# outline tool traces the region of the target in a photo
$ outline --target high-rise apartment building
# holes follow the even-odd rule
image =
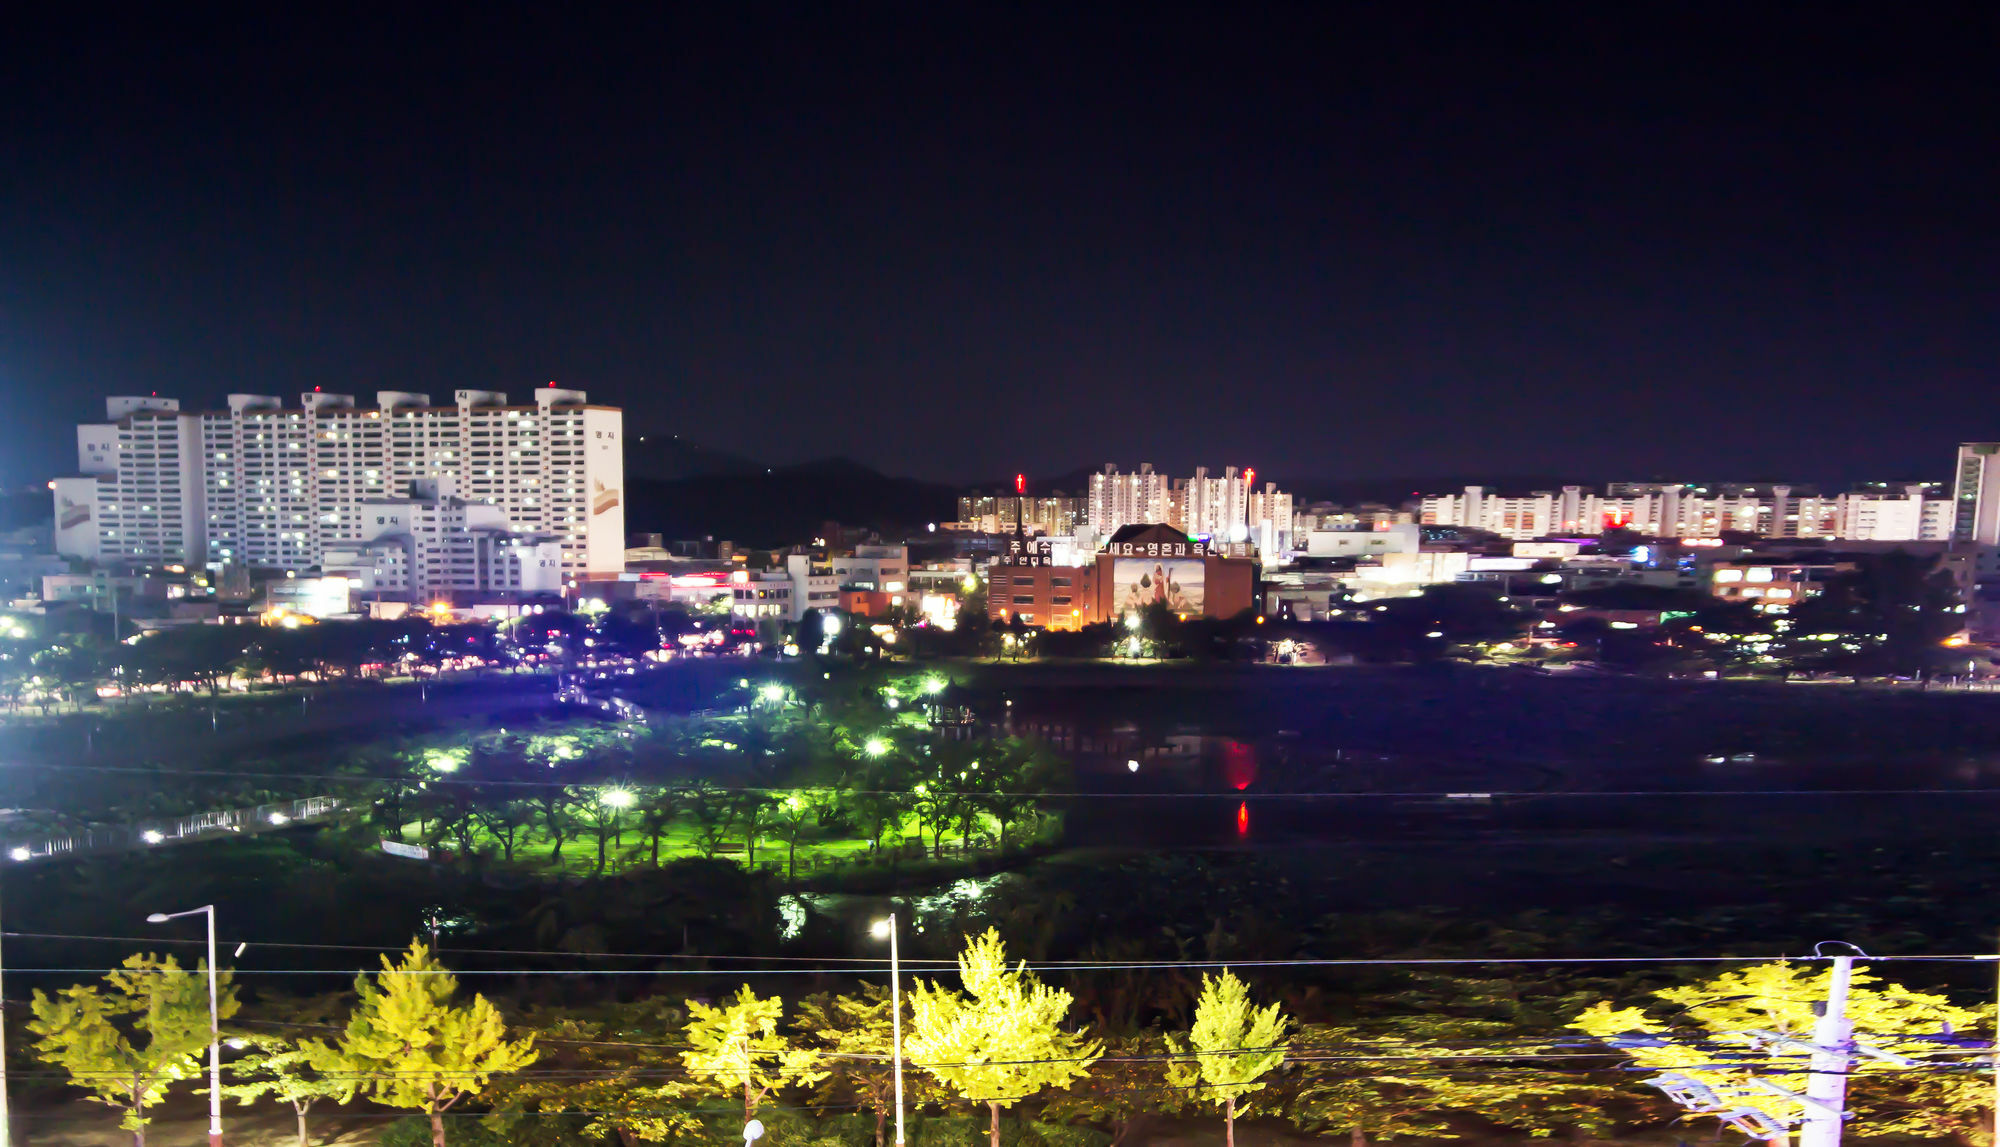
[[[1101,472],[1090,476],[1088,524],[1098,538],[1107,538],[1125,525],[1168,522],[1169,483],[1164,475],[1155,472],[1150,463],[1142,463],[1137,473],[1120,473],[1114,463],[1107,463]]]
[[[2000,545],[2000,442],[1962,443],[1958,451],[1952,486],[1953,511],[1952,536],[1954,540],[1985,545]]]
[[[961,528],[986,533],[1012,533],[1020,523],[1030,530],[1050,536],[1068,536],[1089,520],[1087,499],[1067,496],[1061,490],[1045,495],[986,494],[977,493],[960,497],[958,521]]]
[[[1205,467],[1197,467],[1192,478],[1175,485],[1184,488],[1184,520],[1175,524],[1190,536],[1232,542],[1249,540],[1248,500],[1250,493],[1248,481],[1235,467],[1226,467],[1220,477],[1210,477]]]
[[[565,575],[622,571],[624,548],[622,411],[589,404],[584,392],[550,387],[535,390],[532,404],[510,405],[504,392],[460,390],[449,405],[434,405],[426,394],[384,390],[373,409],[358,408],[352,396],[309,391],[292,410],[274,396],[231,394],[225,410],[186,415],[173,400],[112,398],[113,427],[87,426],[79,430],[79,463],[88,472],[93,459],[112,454],[109,470],[96,478],[100,557],[152,564],[205,562],[302,572],[317,567],[328,547],[370,537],[365,502],[410,495],[414,490],[499,508],[511,533],[557,537]]]
[[[95,524],[96,558],[149,565],[200,564],[204,547],[203,491],[200,479],[201,455],[197,416],[180,411],[178,400],[149,397],[114,397],[107,400],[108,422],[78,427],[79,471],[92,480],[88,516]],[[76,498],[86,489],[74,481],[58,491]]]
[[[1292,497],[1268,482],[1261,491],[1254,486],[1254,471],[1227,467],[1214,477],[1206,467],[1196,469],[1192,478],[1170,480],[1143,463],[1137,473],[1120,473],[1114,464],[1107,464],[1102,472],[1091,476],[1088,510],[1089,525],[1098,538],[1107,538],[1126,526],[1166,524],[1190,537],[1218,543],[1254,543],[1260,553],[1273,554],[1289,548],[1293,529]]]
[[[1423,496],[1417,517],[1421,523],[1476,528],[1517,540],[1566,535],[1593,536],[1618,527],[1651,537],[1715,538],[1728,531],[1770,538],[1872,540],[1944,540],[1947,536],[1946,502],[1927,484],[1879,485],[1828,497],[1809,487],[1785,484],[1705,486],[1655,483],[1612,483],[1601,494],[1577,485],[1516,496],[1496,494],[1476,485],[1458,494]]]

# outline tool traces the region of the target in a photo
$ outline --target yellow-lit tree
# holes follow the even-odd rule
[[[1802,1048],[1757,1050],[1735,1033],[1762,1029],[1810,1042],[1816,1021],[1815,1006],[1826,999],[1832,971],[1779,962],[1752,966],[1700,982],[1652,993],[1664,1008],[1651,1015],[1645,1008],[1596,1003],[1573,1022],[1574,1027],[1612,1043],[1642,1067],[1685,1075],[1727,1099],[1731,1107],[1756,1109],[1785,1124],[1796,1123],[1802,1111],[1795,1101],[1749,1086],[1754,1077],[1796,1094],[1806,1091],[1808,1056]],[[1864,1056],[1854,1064],[1847,1094],[1858,1127],[1873,1135],[1965,1136],[1984,1130],[1991,1112],[1991,1081],[1968,1072],[1911,1069]],[[1991,1024],[1991,1009],[1977,1012],[1955,1006],[1944,997],[1886,982],[1856,965],[1846,1006],[1858,1043],[1909,1058],[1959,1060],[1938,1037],[1948,1030],[1960,1032]]]
[[[434,1147],[447,1147],[444,1113],[466,1098],[479,1094],[494,1077],[516,1072],[536,1062],[533,1035],[511,1041],[499,1011],[479,994],[463,1005],[452,1003],[459,985],[422,943],[413,943],[400,963],[381,957],[382,973],[357,977],[355,988],[359,999],[337,1046],[317,1045],[311,1058],[313,1066],[344,1081],[339,1100],[344,1103],[363,1091],[383,1105],[418,1110],[429,1118]]]
[[[998,930],[971,939],[957,960],[964,993],[919,980],[911,993],[912,1025],[905,1049],[913,1062],[968,1101],[989,1106],[989,1147],[1000,1147],[1000,1110],[1047,1088],[1063,1086],[1086,1073],[1102,1052],[1102,1044],[1061,1028],[1073,1000],[1069,992],[1046,987],[1021,964],[1010,969]]]
[[[758,1105],[776,1088],[789,1085],[811,1085],[826,1075],[818,1066],[819,1053],[810,1047],[795,1046],[777,1031],[784,1004],[780,997],[758,998],[745,984],[734,999],[716,1007],[690,1000],[686,1004],[691,1018],[685,1029],[690,1049],[681,1054],[689,1073],[721,1093],[730,1095],[740,1088],[746,1124],[754,1118]]]
[[[158,1102],[174,1082],[199,1074],[202,1056],[212,1038],[206,962],[185,970],[170,956],[134,955],[105,977],[105,985],[81,985],[63,989],[52,997],[36,989],[30,1006],[34,1017],[27,1026],[37,1037],[35,1053],[42,1061],[62,1067],[94,1101],[122,1110],[121,1127],[132,1132],[135,1147],[144,1147],[149,1108]],[[227,973],[218,976],[217,1017],[225,1019],[235,1014],[239,1005]]]
[[[1224,1109],[1227,1147],[1234,1147],[1234,1120],[1240,1112],[1247,1113],[1247,1106],[1238,1107],[1240,1097],[1264,1089],[1259,1079],[1284,1062],[1286,1050],[1283,1042],[1289,1023],[1275,1003],[1260,1010],[1250,1002],[1247,985],[1225,968],[1220,976],[1205,976],[1193,1023],[1185,1043],[1169,1035],[1166,1046],[1174,1057],[1167,1066],[1167,1083],[1193,1098],[1216,1104]]]

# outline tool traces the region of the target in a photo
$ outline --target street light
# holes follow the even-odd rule
[[[159,924],[183,917],[205,913],[207,920],[207,959],[208,987],[211,1021],[211,1040],[209,1050],[209,1110],[209,1147],[222,1147],[221,1090],[219,1068],[219,1026],[215,921],[215,912],[213,904],[177,913],[152,913],[147,918],[148,923]]]
[[[615,809],[624,809],[632,807],[636,801],[636,796],[631,791],[622,789],[610,789],[601,793],[599,800],[602,805]]]
[[[893,1067],[895,1107],[895,1147],[905,1147],[904,1125],[902,1030],[900,1000],[900,972],[896,915],[892,913],[872,924],[871,933],[877,938],[885,938],[889,941],[890,955],[892,999]]]

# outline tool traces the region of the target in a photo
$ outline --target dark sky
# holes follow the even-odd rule
[[[1956,440],[2000,437],[2000,66],[1994,5],[1350,3],[1265,5],[658,5],[653,19],[578,18],[568,5],[470,7],[456,16],[342,5],[27,6],[0,47],[0,479],[22,483],[74,464],[70,427],[113,393],[156,391],[208,406],[230,391],[527,389],[555,378],[627,409],[628,424],[780,463],[842,453],[893,472],[955,480],[1119,462],[1250,464],[1272,477],[1550,472],[1706,478],[1944,476]]]

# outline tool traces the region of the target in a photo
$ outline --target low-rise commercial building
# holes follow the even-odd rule
[[[1051,545],[1034,539],[1001,555],[988,570],[988,611],[990,619],[1052,629],[1075,629],[1154,608],[1164,608],[1183,617],[1223,618],[1255,607],[1257,562],[1247,555],[1248,544],[1238,545],[1242,553],[1200,543],[1168,525],[1129,526],[1115,533],[1086,565],[1055,564]]]

